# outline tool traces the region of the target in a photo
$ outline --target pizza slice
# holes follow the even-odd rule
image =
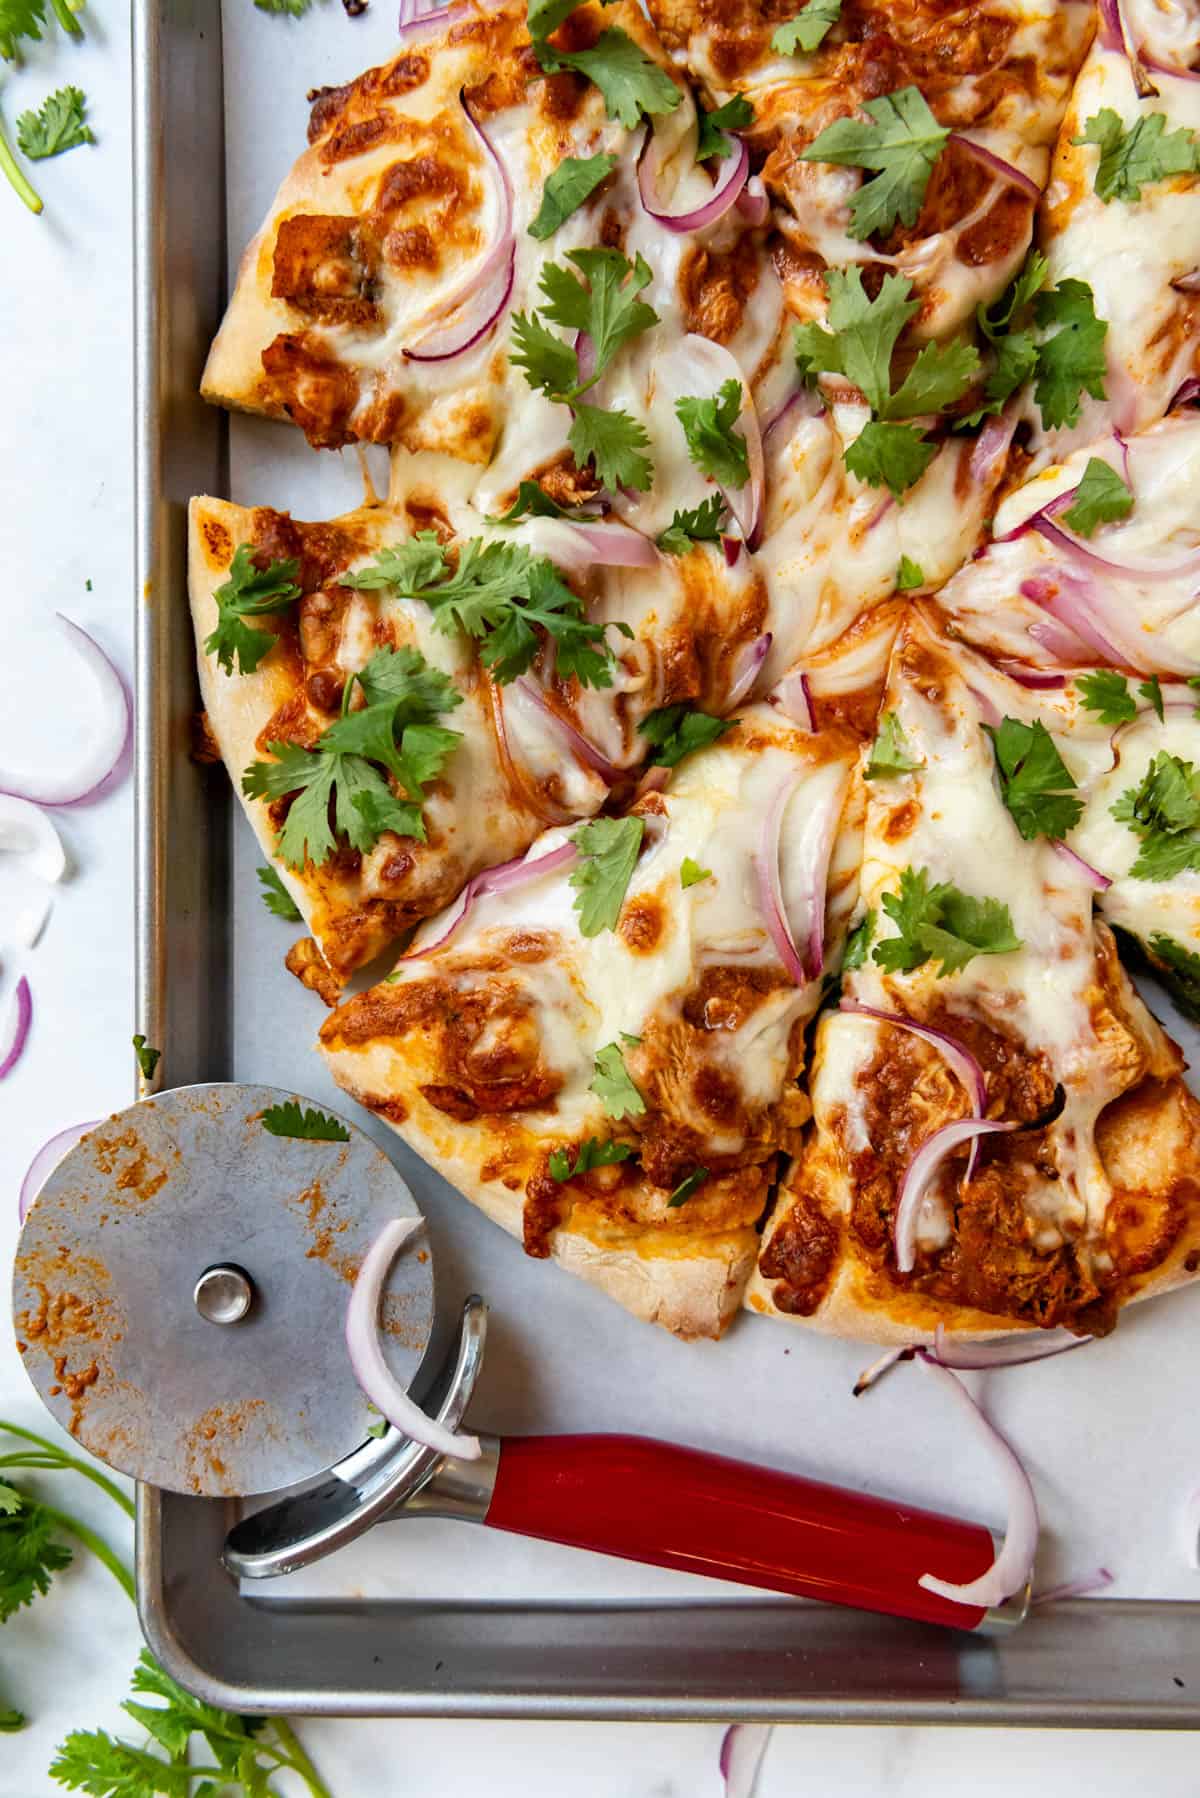
[[[408,558],[412,586],[444,580],[446,560],[434,532],[405,539],[396,517],[384,507],[366,508],[329,523],[305,524],[277,511],[200,498],[190,510],[190,585],[202,697],[209,729],[263,847],[300,908],[337,983],[422,919],[443,907],[473,875],[521,854],[550,818],[581,817],[598,808],[608,791],[595,770],[563,751],[562,735],[534,708],[503,710],[497,685],[479,664],[473,643],[423,602],[376,583],[379,553]],[[570,610],[566,588],[557,601]]]
[[[856,885],[860,799],[851,772],[859,739],[843,726],[813,734],[767,706],[753,706],[626,813],[541,837],[509,880],[471,895],[426,926],[387,980],[339,1007],[320,1030],[320,1049],[337,1083],[381,1117],[535,1257],[550,1258],[602,1287],[636,1314],[687,1336],[718,1336],[738,1307],[780,1149],[795,1145],[809,1106],[795,1082],[803,1061],[805,1025],[819,1003],[824,970],[836,964]]]
[[[1178,20],[1180,68],[1147,50],[1148,67],[1131,60],[1119,37],[1102,27],[1077,82],[1056,148],[1039,238],[1047,269],[1044,292],[1034,301],[1037,332],[1052,348],[1027,405],[1035,467],[1063,460],[1071,451],[1115,429],[1126,435],[1143,430],[1164,416],[1179,395],[1192,396],[1200,367],[1200,84],[1188,65],[1200,56],[1200,21],[1184,7],[1144,7],[1130,26],[1142,43],[1158,41],[1157,23]]]
[[[1186,1280],[1200,1262],[1200,1109],[1182,1081],[1182,1058],[1139,999],[1119,963],[1109,927],[1093,915],[1095,877],[1061,842],[1081,816],[1070,738],[1042,723],[1038,695],[992,672],[937,632],[933,617],[916,608],[898,637],[880,728],[863,768],[869,793],[858,925],[845,958],[841,1003],[819,1022],[811,1081],[814,1127],[778,1198],[746,1300],[752,1309],[868,1341],[927,1341],[939,1323],[954,1335],[1060,1325],[1080,1333],[1110,1330],[1120,1305]]]
[[[1140,673],[1192,677],[1200,673],[1200,611],[1195,602],[1200,573],[1200,415],[1186,407],[1129,440],[1111,436],[1071,454],[1007,496],[996,512],[993,542],[943,587],[937,598],[956,633],[998,658],[1029,669],[1039,684],[1054,678],[1054,671],[1104,662]]]

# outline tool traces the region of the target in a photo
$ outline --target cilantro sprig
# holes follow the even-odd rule
[[[997,726],[983,726],[992,740],[1002,797],[1023,839],[1030,840],[1042,837],[1060,841],[1078,823],[1084,809],[1075,782],[1049,732],[1038,719],[1029,725],[1008,716]]]
[[[554,1180],[561,1184],[599,1167],[622,1163],[633,1155],[634,1151],[630,1144],[610,1139],[588,1137],[578,1147],[573,1165],[568,1149],[556,1149],[550,1155],[548,1161],[549,1170]]]
[[[736,144],[727,133],[748,128],[755,120],[754,109],[747,97],[739,94],[710,112],[698,107],[698,133],[696,153],[696,162],[703,162],[713,158],[723,159],[733,153]]]
[[[1137,713],[1136,701],[1130,692],[1127,679],[1115,671],[1104,669],[1081,675],[1074,682],[1082,703],[1087,709],[1096,713],[1101,723],[1113,725],[1133,719]]]
[[[675,411],[684,432],[690,459],[704,473],[726,488],[741,488],[749,481],[749,455],[745,437],[733,429],[742,411],[743,391],[741,382],[734,376],[723,382],[716,395],[679,397],[675,404]]]
[[[578,915],[580,934],[588,939],[615,928],[641,847],[644,833],[644,820],[638,815],[622,818],[600,818],[591,820],[576,829],[571,837],[580,855],[568,879],[575,891],[574,907]]]
[[[860,389],[871,407],[872,419],[843,453],[847,468],[870,485],[885,485],[898,497],[922,476],[937,448],[917,426],[902,421],[943,410],[962,397],[979,368],[979,351],[964,343],[924,345],[899,385],[893,388],[891,364],[901,331],[920,309],[907,276],[886,275],[874,300],[867,297],[859,267],[826,272],[829,330],[813,322],[797,327],[794,346],[801,375],[810,380],[817,372],[842,375]]]
[[[581,0],[528,0],[527,21],[534,54],[543,72],[550,74],[570,69],[592,81],[602,93],[609,117],[617,120],[629,130],[634,130],[642,119],[670,113],[682,102],[682,91],[667,72],[654,62],[621,27],[610,27],[601,32],[595,43],[586,49],[567,51],[551,44],[549,38],[577,8]]]
[[[568,587],[548,557],[535,555],[527,546],[500,539],[471,538],[460,545],[455,565],[432,531],[420,533],[411,541],[379,551],[371,564],[342,579],[345,585],[368,589],[387,587],[431,607],[437,628],[447,633],[459,631],[480,642],[480,658],[502,685],[528,670],[540,646],[539,629],[554,642],[558,673],[565,679],[574,674],[583,686],[610,687],[612,655],[606,643],[604,628],[587,620],[582,600]]]
[[[76,86],[65,86],[49,95],[39,110],[29,110],[19,115],[17,121],[17,136],[19,149],[32,160],[41,160],[56,156],[76,147],[96,142],[94,135],[86,120],[86,95]]]
[[[847,939],[842,962],[842,973],[849,972],[861,967],[865,964],[874,934],[876,915],[874,908],[868,908],[859,923],[850,933]]]
[[[963,970],[977,955],[1005,954],[1021,948],[1007,905],[992,898],[979,899],[946,882],[930,884],[928,870],[908,867],[900,875],[899,891],[882,896],[882,909],[896,927],[896,933],[875,943],[873,961],[888,972],[910,972],[931,960],[939,961],[938,978]]]
[[[719,542],[722,535],[722,526],[727,508],[723,494],[714,493],[691,509],[676,508],[669,524],[656,538],[656,545],[662,552],[675,556],[686,554],[695,542]]]
[[[275,868],[266,865],[257,867],[256,872],[262,890],[260,897],[267,910],[276,916],[287,921],[298,922],[301,918],[301,912],[285,886],[281,877]]]
[[[21,63],[20,45],[23,40],[41,42],[42,28],[46,22],[45,0],[0,0],[0,55],[8,62]],[[70,37],[82,38],[83,29],[77,15],[83,0],[51,0],[51,9],[58,24]]]
[[[646,716],[639,724],[639,730],[654,748],[649,760],[651,764],[673,768],[687,755],[716,741],[730,728],[733,720],[720,718],[689,707],[684,702],[660,708]]]
[[[1100,524],[1117,521],[1128,516],[1134,505],[1134,495],[1126,483],[1111,465],[1094,456],[1089,458],[1071,507],[1062,514],[1063,522],[1079,535],[1089,538]]]
[[[924,764],[913,756],[898,716],[889,710],[881,716],[876,737],[863,772],[865,780],[875,780],[913,772]]]
[[[1182,127],[1172,132],[1166,132],[1167,118],[1162,112],[1141,113],[1129,128],[1115,110],[1107,106],[1087,120],[1082,134],[1071,139],[1074,146],[1093,145],[1100,149],[1093,190],[1106,205],[1114,201],[1138,202],[1143,187],[1174,175],[1200,173],[1200,144],[1192,130]]]
[[[314,750],[277,740],[267,745],[274,760],[253,762],[244,772],[241,785],[246,796],[271,800],[294,796],[278,838],[278,854],[297,871],[309,862],[318,867],[335,853],[339,832],[355,850],[366,854],[384,832],[425,840],[422,810],[426,786],[437,778],[462,736],[432,720],[462,702],[446,675],[430,667],[415,649],[380,649],[346,686],[341,717],[323,732]],[[358,711],[348,709],[357,683],[367,703]],[[392,790],[389,775],[404,797]]]
[[[593,462],[598,479],[612,492],[628,487],[647,492],[653,477],[653,465],[644,452],[650,444],[642,423],[623,411],[600,408],[581,399],[601,378],[621,348],[659,322],[657,312],[638,297],[652,278],[650,267],[639,253],[632,263],[616,249],[594,248],[567,252],[573,270],[551,262],[542,267],[539,283],[545,301],[537,311],[513,314],[511,361],[523,370],[528,384],[555,402],[570,406],[574,415],[567,442],[580,469]],[[591,362],[585,375],[577,348],[556,334],[551,325],[573,332],[577,341],[587,338]]]
[[[268,1132],[276,1137],[315,1141],[346,1142],[350,1140],[349,1130],[337,1119],[315,1108],[304,1109],[296,1100],[289,1100],[263,1110],[260,1121]]]
[[[275,634],[250,627],[244,622],[247,618],[283,614],[302,594],[296,579],[299,567],[297,559],[272,560],[264,570],[257,566],[251,546],[244,543],[238,546],[230,565],[228,579],[213,593],[218,609],[218,622],[204,643],[205,653],[215,656],[226,675],[233,675],[235,662],[240,675],[252,674],[277,641]]]
[[[647,1108],[625,1065],[623,1049],[640,1046],[641,1038],[621,1032],[619,1041],[609,1043],[597,1051],[594,1060],[594,1075],[588,1089],[599,1098],[606,1113],[615,1120],[644,1115]]]
[[[771,50],[780,55],[812,54],[820,45],[829,31],[840,20],[842,0],[808,0],[798,15],[777,27],[772,36]]]
[[[993,354],[984,384],[986,404],[963,419],[964,424],[975,425],[991,412],[998,412],[1017,389],[1031,379],[1044,428],[1074,427],[1078,423],[1083,391],[1102,401],[1106,396],[1106,364],[1104,346],[1109,324],[1096,316],[1093,291],[1087,283],[1069,277],[1050,290],[1045,288],[1049,267],[1040,252],[1032,251],[1024,266],[997,303],[977,307],[977,323]]]
[[[826,128],[801,155],[801,159],[875,171],[851,199],[849,234],[858,241],[890,230],[898,219],[909,228],[917,221],[932,168],[950,136],[949,129],[939,125],[919,89],[914,84],[863,104],[870,123],[856,117],[842,117]]]
[[[1200,871],[1200,775],[1193,764],[1163,750],[1155,755],[1138,787],[1127,789],[1110,809],[1113,818],[1128,825],[1139,841],[1139,853],[1129,872],[1133,878],[1149,882],[1165,882],[1186,871]]]

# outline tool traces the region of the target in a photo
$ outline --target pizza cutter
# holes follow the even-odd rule
[[[276,1577],[314,1562],[385,1518],[441,1516],[776,1591],[990,1634],[1023,1620],[1028,1590],[989,1610],[950,1601],[918,1585],[923,1572],[962,1584],[991,1565],[998,1545],[985,1527],[705,1452],[630,1435],[483,1436],[480,1460],[446,1457],[389,1429],[376,1440],[343,1343],[343,1324],[351,1284],[368,1246],[389,1218],[420,1215],[408,1187],[383,1151],[349,1122],[346,1142],[272,1135],[263,1114],[298,1097],[269,1087],[218,1083],[158,1093],[92,1129],[48,1177],[23,1227],[14,1268],[13,1311],[20,1353],[32,1382],[55,1419],[103,1462],[139,1480],[187,1494],[255,1500],[229,1534],[223,1556],[229,1572],[244,1579]],[[451,1430],[463,1421],[483,1362],[487,1308],[478,1296],[466,1299],[456,1348],[431,1374],[426,1354],[435,1316],[433,1262],[426,1237],[417,1233],[392,1267],[380,1308],[382,1352],[392,1372]]]

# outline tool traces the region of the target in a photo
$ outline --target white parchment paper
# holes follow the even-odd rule
[[[850,1395],[854,1378],[876,1351],[746,1315],[720,1344],[685,1344],[628,1316],[600,1294],[546,1262],[534,1262],[368,1114],[358,1120],[394,1157],[429,1220],[443,1319],[449,1326],[467,1292],[478,1290],[491,1304],[487,1363],[470,1418],[475,1427],[501,1432],[632,1431],[673,1439],[1003,1526],[1002,1498],[990,1459],[916,1369],[901,1367],[861,1400]],[[990,1416],[1013,1442],[1035,1481],[1044,1525],[1036,1579],[1043,1588],[1106,1565],[1116,1577],[1110,1596],[1200,1597],[1200,1577],[1187,1566],[1183,1506],[1200,1481],[1200,1443],[1187,1370],[1200,1350],[1200,1288],[1129,1312],[1113,1337],[1062,1358],[973,1380]],[[323,0],[301,21],[266,15],[240,0],[224,6],[229,278],[286,170],[306,144],[307,89],[346,80],[393,51],[396,0],[372,0],[367,15],[351,21],[336,0]],[[736,1596],[740,1589],[453,1523],[418,1520],[388,1524],[313,1570],[256,1590],[277,1595],[515,1598]],[[240,812],[234,828],[231,957],[233,1077],[291,1086],[339,1110],[352,1111],[311,1048],[324,1010],[282,967],[293,933],[263,910],[253,871],[260,857]],[[299,519],[327,518],[361,501],[357,453],[313,452],[292,427],[236,417],[231,425],[230,499],[291,510]],[[1198,1039],[1154,989],[1149,1000],[1191,1055]],[[314,1357],[342,1352],[340,1340],[312,1343]]]

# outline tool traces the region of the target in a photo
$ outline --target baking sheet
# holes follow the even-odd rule
[[[546,1263],[534,1263],[375,1120],[364,1113],[359,1122],[391,1152],[431,1223],[444,1325],[451,1322],[465,1293],[479,1289],[492,1305],[488,1359],[471,1415],[475,1426],[499,1431],[630,1430],[663,1436],[1003,1525],[1001,1489],[983,1449],[964,1435],[920,1370],[901,1366],[862,1400],[851,1397],[852,1381],[874,1351],[746,1315],[720,1344],[685,1344],[632,1319],[594,1290]],[[1200,1342],[1199,1289],[1127,1313],[1114,1337],[1066,1357],[974,1381],[990,1415],[1016,1446],[1036,1483],[1044,1527],[1036,1579],[1043,1588],[1106,1565],[1115,1576],[1110,1596],[1200,1598],[1200,1577],[1188,1567],[1183,1521],[1185,1501],[1200,1482],[1200,1446],[1182,1422],[1183,1371]],[[739,1589],[443,1521],[389,1523],[314,1570],[254,1587],[255,1594],[487,1600],[680,1599],[737,1594]],[[344,81],[394,49],[394,1],[373,0],[366,16],[350,21],[336,0],[321,0],[302,21],[266,15],[242,0],[227,0],[223,10],[230,278],[282,175],[305,143],[308,88]],[[262,909],[253,870],[260,857],[240,811],[232,823],[230,1077],[291,1086],[340,1109],[355,1110],[329,1080],[311,1047],[324,1010],[282,967],[292,932]],[[321,519],[358,503],[362,491],[357,454],[314,453],[294,429],[235,416],[230,429],[229,498]],[[1153,988],[1149,1000],[1194,1059],[1200,1042]]]

